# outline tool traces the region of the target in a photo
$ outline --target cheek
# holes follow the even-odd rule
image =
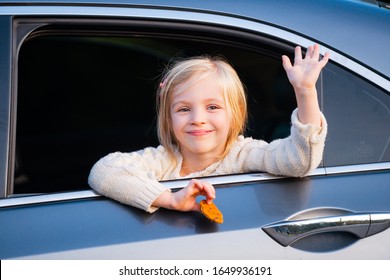
[[[176,130],[179,125],[179,119],[173,115],[171,115],[171,119],[170,119],[172,130]]]
[[[217,127],[221,134],[220,136],[222,136],[225,138],[227,138],[229,134],[230,136],[231,126],[232,122],[231,121],[230,115],[226,114],[222,114],[217,117],[215,116],[214,120],[213,121],[214,126]]]
[[[176,139],[182,129],[183,125],[183,121],[182,118],[180,118],[174,115],[171,115],[171,120],[170,118],[171,126],[171,133],[173,138]]]
[[[222,121],[222,125],[224,125],[226,130],[229,132],[231,128],[232,122],[232,118],[231,114],[227,112],[224,117]]]
[[[225,130],[226,136],[226,138],[228,138],[232,135],[230,134],[234,134],[234,123],[231,115],[230,114],[226,117],[225,122],[225,126],[226,132]]]

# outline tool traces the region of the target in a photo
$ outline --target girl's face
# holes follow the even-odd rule
[[[184,160],[188,157],[203,157],[216,160],[224,151],[230,127],[230,111],[227,104],[225,103],[222,91],[215,81],[215,77],[211,76],[203,79],[181,92],[177,90],[173,91],[170,110],[173,130],[176,138],[179,143],[180,150],[183,156]]]

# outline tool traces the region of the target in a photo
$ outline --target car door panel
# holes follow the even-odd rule
[[[321,176],[299,179],[286,178],[262,182],[254,182],[234,184],[217,185],[217,198],[215,202],[224,215],[224,224],[218,224],[211,222],[197,212],[184,213],[161,209],[152,214],[103,198],[82,199],[74,201],[1,208],[0,213],[2,224],[0,232],[0,245],[3,249],[0,258],[9,258],[47,254],[61,255],[60,251],[88,250],[93,247],[115,248],[121,244],[134,244],[162,241],[190,238],[203,240],[210,234],[210,236],[221,234],[220,238],[225,235],[253,230],[274,246],[283,247],[274,241],[261,230],[262,226],[285,219],[298,212],[309,209],[325,207],[348,209],[354,211],[372,211],[372,205],[375,204],[375,211],[390,211],[390,189],[387,184],[390,180],[390,173],[383,171],[362,174],[344,174]],[[353,237],[347,237],[345,242],[352,247],[366,242]],[[238,238],[244,252],[254,241],[246,238]],[[321,236],[319,240],[327,240],[330,245],[332,240],[337,240],[337,234]],[[257,258],[268,258],[264,252],[259,251]],[[199,241],[187,246],[192,250],[199,245]],[[295,253],[294,256],[306,255],[305,249]],[[344,247],[343,239],[338,238],[339,246]],[[214,247],[205,251],[223,250]],[[178,258],[173,251],[168,256]],[[378,236],[388,235],[388,230],[384,233],[379,233]],[[326,252],[326,248],[312,250]],[[307,248],[301,244],[297,248]],[[328,248],[334,250],[334,244]],[[149,257],[154,257],[151,250]],[[373,236],[366,239],[378,238]]]

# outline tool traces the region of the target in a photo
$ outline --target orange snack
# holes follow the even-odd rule
[[[219,209],[218,209],[214,203],[209,204],[205,201],[207,200],[203,200],[201,201],[200,202],[200,209],[203,214],[204,215],[209,219],[217,223],[223,223],[223,216]]]

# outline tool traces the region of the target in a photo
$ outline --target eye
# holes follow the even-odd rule
[[[215,110],[220,109],[220,107],[216,105],[210,105],[206,108],[209,110]]]
[[[177,108],[177,112],[186,112],[190,111],[188,107],[182,107],[178,109]]]

